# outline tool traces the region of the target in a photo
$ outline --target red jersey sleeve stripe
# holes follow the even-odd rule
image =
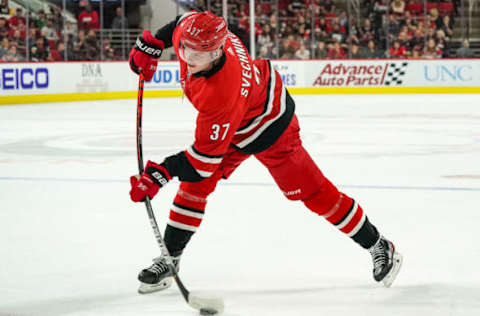
[[[186,154],[187,158],[195,169],[199,170],[208,171],[214,171],[219,165],[221,161],[221,159],[217,162],[207,162],[200,160],[199,160],[193,156],[187,150]]]
[[[223,155],[209,155],[199,152],[193,145],[187,149],[187,152],[193,157],[197,160],[207,163],[211,163],[218,164],[222,161],[223,157]]]
[[[201,176],[205,178],[210,177],[213,173],[218,167],[220,165],[221,159],[222,158],[214,160],[220,162],[216,163],[203,162],[203,161],[198,159],[194,156],[192,155],[190,151],[187,150],[185,153],[188,160],[192,166]]]

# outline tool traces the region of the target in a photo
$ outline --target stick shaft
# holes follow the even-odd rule
[[[160,232],[151,204],[149,197],[147,196],[145,200],[145,204],[150,223],[162,255],[167,261],[167,263],[180,290],[184,298],[188,304],[189,293],[178,275],[172,259],[166,246],[161,233]],[[137,104],[137,157],[139,174],[142,174],[144,170],[143,157],[142,132],[142,119],[143,101],[144,81],[144,77],[140,73],[139,82]]]

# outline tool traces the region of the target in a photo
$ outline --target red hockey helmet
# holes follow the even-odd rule
[[[227,23],[222,17],[219,17],[210,12],[202,12],[196,14],[187,21],[180,38],[180,57],[188,63],[195,64],[203,64],[208,63],[220,56],[220,50],[225,41],[228,32]]]

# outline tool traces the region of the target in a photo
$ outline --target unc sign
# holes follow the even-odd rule
[[[431,66],[425,65],[424,68],[424,76],[426,80],[431,82],[438,81],[444,82],[447,81],[460,81],[464,82],[473,80],[472,75],[473,73],[471,65],[435,65]]]

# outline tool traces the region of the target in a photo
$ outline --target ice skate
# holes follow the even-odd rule
[[[402,255],[395,250],[393,243],[381,236],[377,242],[369,250],[372,256],[373,263],[374,267],[373,270],[373,275],[374,279],[378,282],[382,282],[386,287],[390,287],[394,281],[401,267],[403,259]]]
[[[140,281],[140,285],[137,291],[141,294],[146,294],[166,289],[170,287],[173,281],[172,274],[168,266],[164,257],[158,257],[153,260],[154,262],[151,266],[141,271],[138,276],[138,280]],[[178,273],[180,257],[173,257],[172,259],[174,264]]]

